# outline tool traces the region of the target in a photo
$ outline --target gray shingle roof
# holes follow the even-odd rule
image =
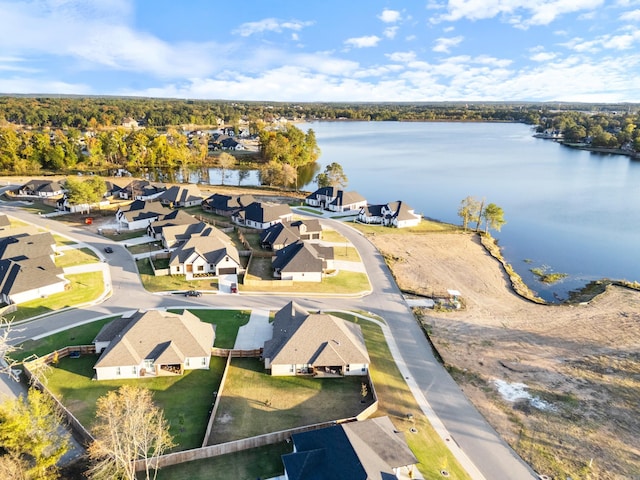
[[[215,336],[212,325],[201,321],[194,315],[186,310],[179,314],[156,310],[151,310],[146,312],[138,312],[126,321],[120,319],[116,325],[107,324],[99,333],[94,341],[107,341],[111,337],[111,343],[103,352],[94,368],[107,367],[138,365],[145,359],[153,359],[157,363],[171,364],[183,363],[186,357],[209,357]],[[118,326],[123,328],[117,332]]]
[[[249,220],[260,223],[266,223],[281,219],[292,214],[291,209],[287,204],[275,204],[260,202],[253,202],[240,212],[241,217],[245,220]]]
[[[353,364],[369,364],[369,358],[360,326],[328,314],[310,314],[292,301],[276,314],[273,325],[273,337],[264,344],[263,357],[269,359],[272,364],[310,364],[317,367]]]
[[[294,243],[288,245],[275,252],[275,256],[272,261],[272,267],[276,270],[286,273],[318,272],[322,272],[326,265],[326,260],[333,259],[333,247],[326,247],[298,240]]]
[[[172,186],[159,196],[160,201],[164,203],[184,204],[186,202],[202,201],[202,194],[199,188],[196,185],[188,184],[186,185]]]
[[[200,235],[193,235],[175,250],[171,254],[169,265],[174,265],[183,264],[189,257],[195,253],[206,259],[207,263],[216,265],[223,257],[228,256],[232,259],[240,266],[239,254],[237,249],[229,238],[224,233],[213,227],[209,227]]]

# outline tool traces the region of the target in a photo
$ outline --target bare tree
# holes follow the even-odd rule
[[[97,480],[120,478],[136,480],[136,461],[143,461],[146,480],[155,479],[157,471],[157,458],[174,445],[169,432],[169,426],[162,411],[154,404],[151,392],[147,389],[125,384],[116,391],[112,391],[97,400],[96,424],[93,430],[96,439],[88,449],[93,465],[89,472],[90,478]]]
[[[17,362],[11,358],[11,354],[20,348],[11,343],[11,334],[13,330],[12,327],[12,322],[4,317],[0,317],[0,373],[4,373],[12,375],[12,368],[15,366]]]

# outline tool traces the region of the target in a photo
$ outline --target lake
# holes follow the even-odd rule
[[[549,140],[533,138],[531,127],[521,124],[485,123],[395,122],[318,122],[299,125],[303,131],[313,127],[322,153],[319,163],[321,172],[328,163],[340,163],[349,179],[347,190],[356,190],[373,204],[402,200],[427,217],[459,224],[457,213],[461,200],[470,195],[495,203],[504,209],[506,222],[501,232],[490,232],[498,239],[505,257],[528,285],[542,297],[550,301],[565,299],[570,291],[581,288],[590,281],[605,278],[640,281],[640,163],[625,156],[606,155],[571,149]],[[535,267],[545,268],[550,272],[566,273],[569,277],[551,286],[539,282],[529,270]],[[310,184],[302,188],[313,191],[316,185]]]
[[[316,122],[298,125],[303,131],[313,127],[322,154],[314,170],[319,172],[332,162],[340,163],[349,180],[347,190],[356,190],[374,204],[402,200],[426,217],[460,225],[457,213],[461,200],[470,195],[496,204],[504,209],[506,223],[500,232],[490,231],[501,246],[506,259],[538,295],[549,301],[565,300],[570,291],[580,289],[591,281],[605,278],[640,281],[640,162],[625,156],[601,154],[567,148],[553,141],[533,138],[531,127],[515,123],[379,122]],[[224,183],[228,185],[260,185],[258,171],[239,172],[231,170],[226,172]],[[530,272],[531,267],[569,275],[553,285],[544,285]],[[190,180],[213,184],[222,184],[220,169],[209,169]],[[313,191],[318,187],[310,181],[300,189]],[[307,172],[306,178],[313,178],[314,172]]]

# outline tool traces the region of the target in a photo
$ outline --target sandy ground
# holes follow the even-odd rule
[[[488,254],[476,237],[469,234],[435,234],[408,236],[400,234],[376,235],[371,238],[381,251],[394,258],[392,268],[401,288],[426,294],[454,289],[461,291],[464,306],[458,311],[424,310],[421,319],[443,359],[468,396],[488,420],[536,471],[554,478],[640,479],[640,292],[618,287],[608,287],[607,291],[587,304],[546,306],[534,304],[515,295],[499,262]]]

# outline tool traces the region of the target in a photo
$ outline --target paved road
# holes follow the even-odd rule
[[[467,399],[458,386],[434,357],[430,345],[398,288],[380,254],[368,240],[346,224],[337,221],[324,219],[326,223],[349,239],[357,249],[362,257],[373,288],[372,294],[358,299],[343,297],[332,298],[320,297],[295,298],[301,305],[310,309],[334,309],[371,311],[385,319],[411,376],[408,380],[419,388],[444,427],[443,437],[456,443],[475,467],[471,472],[474,479],[500,479],[519,480],[539,478],[499,436]],[[105,238],[80,227],[74,227],[59,222],[38,218],[38,224],[88,244],[101,251],[109,244],[115,252],[106,255],[111,269],[113,295],[100,305],[59,313],[23,325],[23,337],[30,338],[92,320],[96,317],[112,315],[135,309],[201,306],[205,305],[214,308],[246,308],[248,302],[253,309],[278,309],[290,300],[291,296],[251,296],[249,303],[246,295],[206,295],[196,298],[186,298],[182,296],[150,294],[141,286],[134,261],[126,249]],[[16,217],[33,222],[34,216],[19,209],[5,204],[1,208]]]

